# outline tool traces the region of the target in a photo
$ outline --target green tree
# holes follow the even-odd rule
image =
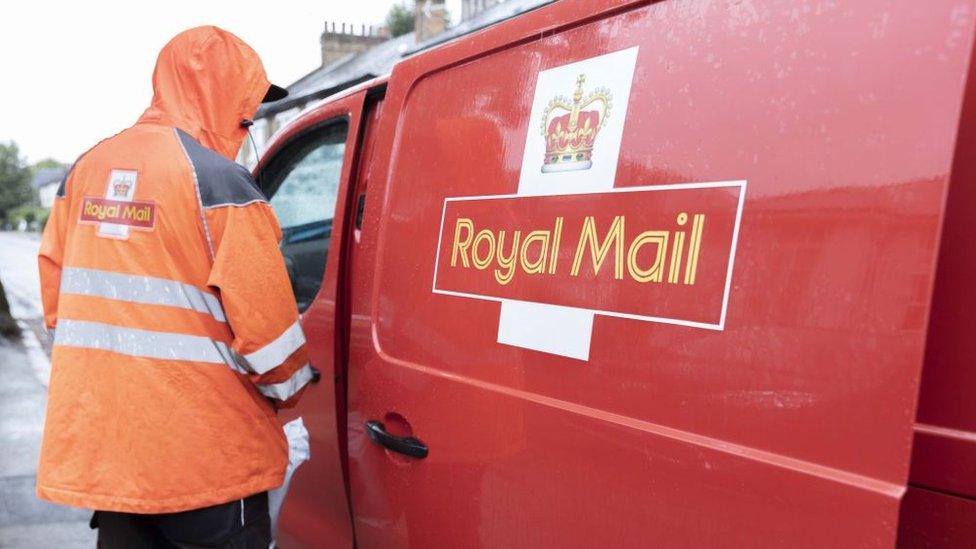
[[[41,160],[32,165],[32,170],[36,173],[37,170],[44,168],[64,168],[67,166],[65,164],[52,158],[47,158]]]
[[[31,172],[19,154],[19,150],[15,142],[0,143],[0,224],[5,224],[8,220],[10,211],[19,206],[30,203],[33,196],[33,190],[30,185]]]
[[[415,31],[414,2],[410,1],[409,4],[394,4],[390,9],[385,20],[385,24],[392,37],[400,36]]]

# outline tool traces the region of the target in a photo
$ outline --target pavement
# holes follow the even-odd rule
[[[47,385],[50,368],[48,357],[51,342],[43,325],[36,258],[39,242],[38,234],[0,232],[0,276],[11,304],[11,312],[25,330],[21,341],[8,341],[0,337],[0,549],[42,548],[75,549],[96,547],[95,532],[88,527],[90,511],[51,504],[38,500],[35,495],[36,470],[43,428]]]

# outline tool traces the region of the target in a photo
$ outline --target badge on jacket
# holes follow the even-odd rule
[[[138,171],[113,169],[108,179],[105,198],[87,197],[83,199],[79,223],[98,225],[97,235],[101,237],[127,240],[131,229],[144,230],[152,230],[155,225],[155,203],[151,201],[134,200],[138,177]]]

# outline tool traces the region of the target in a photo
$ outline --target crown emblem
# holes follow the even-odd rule
[[[112,185],[113,191],[113,197],[119,197],[123,198],[127,197],[132,184],[124,179],[115,181]]]
[[[541,130],[546,143],[546,152],[541,172],[547,173],[590,169],[592,165],[592,153],[599,130],[605,125],[611,106],[612,93],[606,88],[598,88],[584,97],[583,85],[586,79],[585,74],[580,74],[577,79],[577,85],[571,100],[563,96],[557,96],[550,101],[543,113]]]

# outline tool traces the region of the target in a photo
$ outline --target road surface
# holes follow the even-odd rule
[[[35,318],[41,316],[39,282],[36,257],[40,241],[37,233],[0,232],[0,275],[11,301],[12,311],[15,317],[22,318]]]
[[[89,512],[45,503],[38,500],[34,494],[36,468],[43,426],[48,365],[42,346],[49,346],[49,340],[43,327],[36,258],[40,238],[35,234],[0,232],[0,276],[11,304],[12,313],[30,329],[22,342],[0,340],[0,463],[0,548],[7,549],[54,547],[61,549],[79,549],[95,547],[95,534],[88,527]]]
[[[27,324],[49,354],[51,341],[43,325],[43,321],[36,256],[39,248],[40,234],[34,233],[0,232],[0,279],[3,283],[10,303],[13,316]]]

